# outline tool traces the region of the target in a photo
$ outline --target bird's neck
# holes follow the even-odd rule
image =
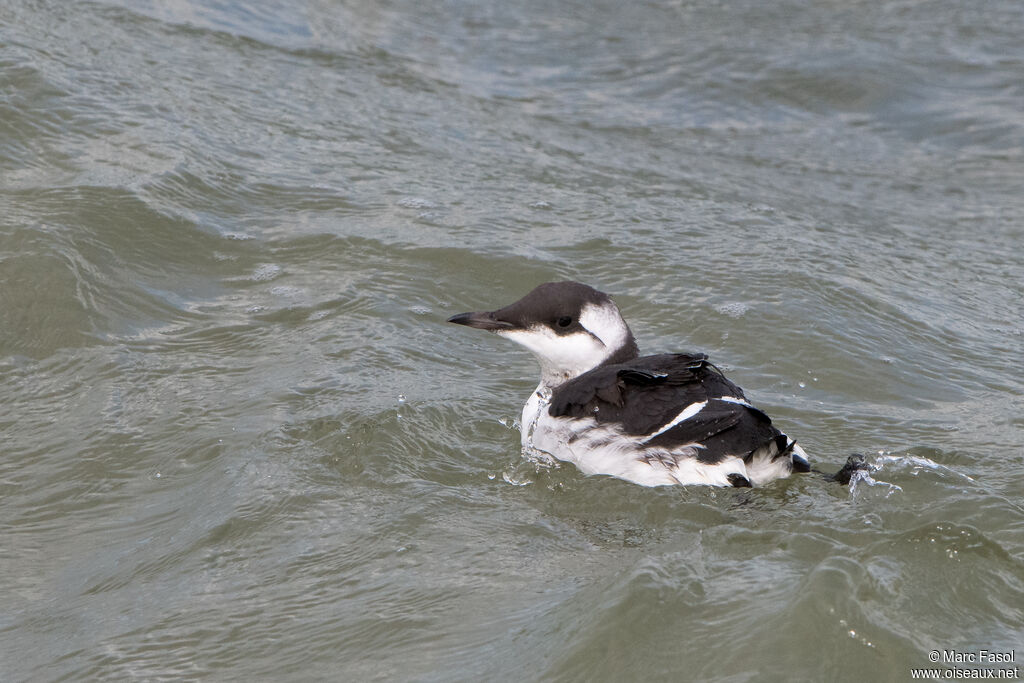
[[[601,363],[601,365],[609,365],[627,362],[636,358],[639,356],[639,350],[631,331],[627,330],[626,338],[623,344],[618,347],[608,358]]]
[[[569,381],[599,367],[627,362],[639,357],[639,351],[633,335],[628,329],[623,343],[610,353],[602,360],[596,364],[588,367],[583,366],[573,368],[551,367],[541,362],[541,378],[538,390],[550,392]]]

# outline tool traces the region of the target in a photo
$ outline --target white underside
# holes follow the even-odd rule
[[[697,414],[706,403],[687,406],[676,418],[649,435],[630,436],[613,426],[598,424],[594,418],[553,418],[547,412],[550,393],[541,385],[531,396],[524,408],[521,421],[523,448],[529,451],[540,451],[560,460],[573,463],[584,475],[605,474],[645,486],[680,485],[700,484],[718,486],[731,486],[728,475],[738,474],[746,478],[756,487],[792,473],[792,459],[787,456],[776,458],[776,446],[772,443],[760,449],[746,462],[741,456],[728,456],[716,464],[703,464],[697,458],[702,444],[694,443],[668,449],[649,446],[645,442],[662,432]],[[806,458],[804,451],[795,443],[792,450],[796,455]]]

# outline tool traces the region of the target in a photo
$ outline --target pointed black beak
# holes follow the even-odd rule
[[[492,331],[509,330],[514,329],[515,324],[496,318],[493,312],[468,312],[455,315],[449,318],[447,322],[463,325],[474,328]]]

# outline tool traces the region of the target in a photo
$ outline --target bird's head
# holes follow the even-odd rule
[[[494,311],[462,313],[449,318],[448,322],[490,331],[516,342],[530,350],[537,358],[541,367],[541,383],[549,387],[555,387],[600,365],[610,362],[623,362],[636,357],[638,352],[634,337],[615,304],[607,295],[581,283],[567,281],[541,284],[515,303]]]

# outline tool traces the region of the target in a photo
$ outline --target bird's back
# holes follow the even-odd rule
[[[633,359],[624,363],[602,365],[553,389],[546,411],[538,416],[532,432],[533,444],[560,459],[572,461],[584,471],[609,474],[647,485],[686,483],[716,483],[722,485],[744,486],[788,475],[793,467],[793,442],[773,426],[769,417],[747,401],[741,389],[729,380],[702,354],[666,354]]]

